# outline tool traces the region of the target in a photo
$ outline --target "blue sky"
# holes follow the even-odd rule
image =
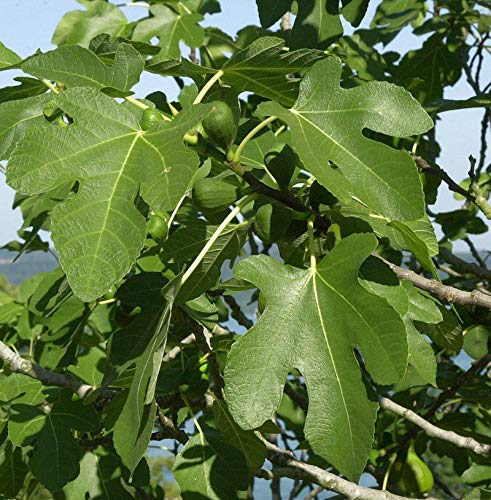
[[[23,57],[29,55],[39,48],[44,51],[54,48],[50,41],[55,28],[64,13],[70,10],[83,8],[74,0],[1,0],[2,14],[0,18],[0,41]],[[480,134],[481,110],[463,110],[443,114],[437,128],[437,133],[443,152],[438,163],[454,178],[459,181],[465,177],[469,167],[468,158],[470,154],[478,158],[480,143]],[[231,34],[247,24],[259,24],[254,0],[222,0],[222,13],[208,17],[203,24],[217,26]],[[0,246],[16,237],[16,230],[20,227],[21,219],[19,212],[11,210],[13,191],[6,186],[4,176],[0,173]],[[164,79],[156,75],[144,74],[142,80],[135,89],[136,95],[141,98],[157,88],[165,92],[172,98],[176,95],[177,88],[170,78]],[[406,32],[400,35],[391,48],[400,52],[419,47],[423,41]],[[448,211],[459,207],[459,205],[445,187],[441,187],[436,209]],[[473,96],[472,91],[463,79],[457,85],[448,91],[445,98],[464,99]],[[12,78],[18,76],[21,72],[7,71],[0,74],[0,86],[12,85]],[[124,8],[125,14],[132,19],[143,16],[144,9],[137,7]],[[478,247],[489,249],[489,235],[475,238]],[[379,2],[372,0],[371,13]],[[464,245],[456,247],[460,250],[467,250]],[[369,12],[367,19],[371,17]]]

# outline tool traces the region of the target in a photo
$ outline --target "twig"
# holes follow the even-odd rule
[[[290,12],[286,12],[281,18],[280,25],[281,30],[286,33],[290,32],[292,28],[291,23],[291,16]]]
[[[471,181],[470,186],[470,190],[475,198],[475,203],[488,220],[491,220],[491,206],[488,201],[484,194],[482,189],[478,182],[479,180],[476,175],[475,168],[477,160],[471,155],[469,157],[470,166],[469,175]]]
[[[436,280],[426,278],[410,270],[402,268],[390,262],[375,254],[375,255],[389,266],[399,279],[411,281],[414,286],[421,289],[429,292],[441,299],[451,303],[456,303],[464,305],[471,305],[483,307],[491,309],[491,297],[477,290],[470,292],[464,291],[448,285],[445,285]]]
[[[483,370],[491,361],[491,353],[489,353],[472,363],[471,367],[466,371],[460,374],[449,388],[441,393],[425,415],[426,420],[432,418],[436,412],[445,401],[455,395],[460,387],[466,383]]]
[[[173,439],[177,440],[180,444],[186,444],[189,439],[187,435],[180,429],[176,428],[172,420],[165,416],[159,407],[157,411],[157,418],[160,424],[161,430],[153,433],[150,440],[159,441],[165,439]]]
[[[446,247],[440,246],[439,251],[440,256],[447,262],[453,266],[460,273],[467,274],[471,274],[477,277],[487,280],[491,280],[491,270],[484,266],[484,267],[478,265],[474,263],[468,262],[456,256],[449,251]]]
[[[330,226],[330,221],[315,210],[305,205],[300,199],[296,197],[290,192],[286,190],[278,190],[270,187],[258,180],[252,173],[245,170],[241,164],[232,161],[228,163],[229,168],[246,181],[256,193],[274,199],[296,211],[307,213],[315,216],[315,225],[317,229],[319,229],[326,234]]]
[[[321,493],[325,490],[325,488],[321,486],[319,486],[311,491],[307,496],[306,494],[305,500],[311,500],[315,498]]]
[[[289,396],[300,408],[306,412],[307,412],[308,408],[308,399],[304,396],[298,392],[293,389],[289,383],[286,383],[284,389],[285,394]]]
[[[248,329],[252,328],[254,323],[243,313],[239,305],[233,296],[229,295],[223,295],[224,300],[231,309],[231,316],[241,325]]]
[[[473,243],[468,236],[463,239],[468,246],[471,253],[474,258],[478,263],[480,266],[485,267],[485,264],[476,248]]]
[[[193,333],[183,339],[180,344],[172,348],[168,353],[163,356],[162,361],[163,363],[171,361],[175,359],[179,355],[182,350],[184,346],[193,344],[196,340],[195,334]]]
[[[260,433],[255,433],[263,442],[270,453],[269,458],[274,467],[272,471],[261,470],[255,475],[270,480],[276,477],[288,477],[294,480],[304,480],[310,483],[314,483],[328,490],[334,491],[350,499],[369,500],[394,499],[401,499],[406,498],[384,491],[376,490],[357,485],[349,481],[324,470],[316,466],[304,463],[296,459],[293,455],[286,451],[281,449],[265,440]]]
[[[425,419],[430,421],[444,403],[455,395],[460,387],[464,385],[468,381],[473,378],[485,368],[491,361],[491,354],[487,354],[473,363],[469,369],[458,376],[448,389],[444,390],[433,403],[425,414]],[[408,431],[399,444],[402,447],[410,440],[414,438],[418,432],[419,428],[415,426],[410,430]]]
[[[211,377],[212,383],[211,387],[214,395],[219,399],[223,399],[223,394],[224,382],[216,355],[211,346],[210,339],[210,332],[197,323],[196,324],[196,339],[199,349],[204,353],[208,355],[208,370]]]
[[[451,499],[455,499],[457,500],[461,498],[459,494],[451,489],[445,482],[440,479],[440,477],[433,473],[434,481],[437,486],[450,496]]]
[[[440,439],[451,443],[459,447],[468,449],[479,455],[486,455],[491,454],[491,445],[480,443],[472,438],[468,437],[462,436],[452,431],[445,430],[435,426],[412,411],[404,407],[385,397],[379,397],[379,403],[381,408],[392,412],[402,417],[420,427],[428,436]]]
[[[475,199],[473,195],[463,188],[450,177],[442,168],[438,166],[434,166],[430,165],[427,161],[420,156],[416,155],[412,155],[412,157],[419,168],[425,172],[437,177],[447,184],[450,190],[459,194],[466,198],[469,201],[475,203]]]
[[[162,362],[168,362],[174,360],[179,354],[185,346],[190,345],[197,341],[194,332],[186,337],[182,340],[179,345],[175,346],[171,349],[169,351],[162,359]],[[212,335],[226,335],[230,334],[230,331],[216,324],[212,331]]]
[[[0,357],[4,362],[13,372],[23,374],[39,381],[45,385],[69,388],[81,398],[84,398],[94,391],[94,387],[80,382],[67,376],[49,371],[30,361],[23,358],[8,347],[7,345],[0,341]]]

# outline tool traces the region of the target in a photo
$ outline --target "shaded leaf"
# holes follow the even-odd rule
[[[463,338],[463,348],[466,353],[474,359],[478,359],[485,355],[489,352],[488,345],[491,334],[491,329],[483,325],[474,325],[464,331]]]
[[[219,278],[222,265],[228,259],[235,260],[244,244],[247,233],[247,227],[240,225],[229,225],[221,234],[180,291],[178,297],[182,303],[197,297],[203,292],[215,286]],[[164,245],[164,250],[174,257],[177,262],[181,264],[187,263],[196,257],[217,228],[217,226],[211,226],[196,220],[194,223],[179,229],[172,234]]]
[[[239,427],[230,414],[224,401],[216,400],[213,407],[217,426],[226,442],[239,450],[246,459],[249,467],[252,472],[259,470],[263,464],[266,458],[267,452],[265,445],[252,431],[245,431]]]
[[[435,324],[428,324],[417,321],[416,326],[424,333],[429,336],[432,340],[445,349],[451,352],[457,352],[462,348],[463,342],[463,337],[462,326],[459,320],[453,311],[449,310],[443,306],[438,306],[443,317],[442,321]]]
[[[10,441],[5,440],[0,447],[0,494],[7,498],[15,498],[21,489],[25,479],[28,469],[22,458],[22,450],[19,448],[15,448]]]
[[[183,500],[191,500],[199,498],[205,498],[211,500],[222,500],[228,498],[237,498],[237,490],[246,490],[248,485],[249,473],[244,456],[236,449],[210,433],[199,433],[191,438],[176,458],[172,471],[179,484]]]
[[[124,500],[134,498],[127,489],[122,486],[120,477],[122,468],[120,463],[117,458],[109,453],[102,455],[87,451],[80,462],[80,474],[75,480],[67,484],[63,489],[66,500],[78,500],[82,498],[86,498],[86,493],[91,498],[96,498],[102,500],[111,500],[111,498],[116,498]]]
[[[291,48],[296,49],[306,47],[324,49],[326,48],[343,34],[343,29],[339,14],[339,2],[328,0],[304,0],[298,3],[298,11],[292,31],[291,36]]]
[[[174,300],[180,283],[180,275],[175,280],[167,285],[163,292],[163,303],[160,310],[145,332],[140,330],[136,332],[141,336],[144,332],[148,335],[139,342],[140,350],[135,352],[130,350],[130,357],[126,353],[126,359],[119,362],[124,365],[135,365],[135,370],[124,405],[114,426],[114,445],[124,464],[133,472],[144,455],[148,446],[155,421],[156,407],[154,397],[157,378],[164,353]]]
[[[260,20],[262,28],[267,28],[271,27],[274,23],[280,19],[282,15],[286,13],[290,8],[293,0],[256,0]]]
[[[71,435],[71,429],[76,429],[82,432],[94,431],[99,425],[99,420],[97,414],[91,406],[84,405],[82,401],[72,401],[65,397],[56,402],[50,413],[44,413],[34,407],[19,404],[12,407],[13,412],[9,421],[9,435],[14,445],[30,444],[35,437],[37,442],[33,453],[29,461],[29,468],[34,475],[41,483],[52,491],[56,491],[79,475],[79,460],[82,452],[80,447]],[[50,463],[50,467],[45,466]]]
[[[395,82],[410,88],[411,92],[422,104],[434,99],[443,97],[443,87],[454,85],[459,79],[462,73],[462,65],[465,52],[465,48],[454,51],[450,50],[441,35],[434,35],[426,41],[420,49],[408,52],[400,62],[393,76]]]
[[[43,94],[48,90],[45,84],[41,80],[24,77],[17,77],[13,79],[21,84],[17,85],[4,87],[0,89],[0,103],[4,102],[32,97]]]
[[[369,27],[377,29],[384,44],[390,42],[404,27],[410,23],[422,22],[425,16],[426,10],[425,0],[392,0],[389,2],[381,2],[378,7],[374,17]]]
[[[13,401],[16,403],[21,403],[35,405],[42,403],[45,399],[44,391],[45,387],[39,381],[25,375],[16,373],[12,373],[7,377],[0,379],[0,401]]]

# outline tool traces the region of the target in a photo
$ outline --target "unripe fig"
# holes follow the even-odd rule
[[[143,111],[143,115],[141,123],[141,127],[143,130],[147,130],[163,119],[162,114],[158,111],[152,108],[148,108]]]
[[[206,133],[210,140],[220,147],[227,151],[235,141],[237,130],[235,119],[232,109],[224,101],[212,101],[213,107],[211,114],[206,118],[202,122],[204,132]]]

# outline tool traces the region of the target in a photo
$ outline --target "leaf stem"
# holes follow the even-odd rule
[[[220,70],[211,77],[210,79],[204,86],[198,94],[193,103],[193,104],[197,104],[202,102],[203,99],[212,87],[224,74],[225,73],[221,70]]]
[[[144,110],[149,108],[151,107],[147,105],[130,96],[125,96],[125,100],[138,107]],[[160,112],[160,110],[157,110],[161,115],[164,121],[172,121],[172,119],[167,116],[163,113]]]
[[[388,482],[392,468],[397,458],[397,453],[393,453],[395,454],[392,454],[389,460],[389,464],[384,476],[383,481],[382,487],[382,491],[386,491],[387,489]]]
[[[43,79],[41,80],[53,93],[58,94],[59,94],[60,91],[50,81],[46,79]]]
[[[308,220],[307,227],[308,225],[309,246],[311,269],[314,270],[316,269],[315,242],[314,233],[314,220],[315,220],[314,216],[310,216]]]
[[[167,223],[169,229],[170,230],[178,211],[185,200],[189,193],[187,190],[179,200],[170,217]],[[169,234],[169,231],[168,231],[166,240],[167,239]]]
[[[139,7],[150,8],[150,4],[146,2],[140,1],[142,2],[128,2],[120,4],[117,4],[116,7]]]
[[[193,411],[188,399],[185,395],[181,393],[181,397],[187,408],[199,433],[202,435],[204,435],[203,431]]]
[[[233,161],[237,163],[240,161],[241,155],[243,150],[250,140],[254,138],[256,134],[268,125],[277,119],[277,116],[271,116],[264,120],[253,129],[249,132],[239,145],[236,151],[234,156]]]
[[[149,106],[145,104],[130,96],[126,96],[125,99],[127,101],[144,110],[149,108]]]
[[[186,282],[202,261],[211,248],[230,222],[238,215],[243,208],[257,197],[257,194],[252,194],[242,199],[233,210],[229,213],[216,230],[193,262],[183,275],[181,281],[181,287]]]

